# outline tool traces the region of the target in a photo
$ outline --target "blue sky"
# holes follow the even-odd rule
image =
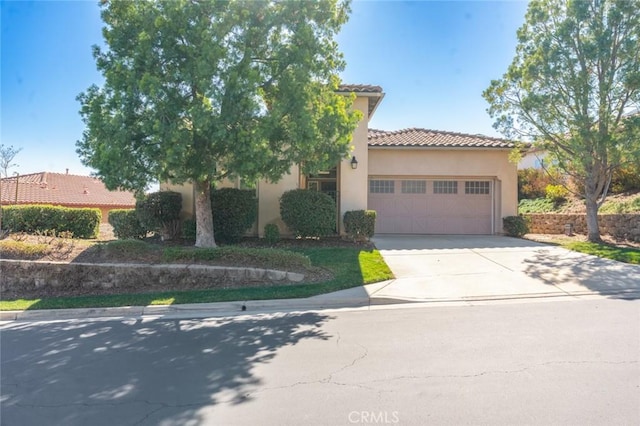
[[[345,82],[381,85],[386,94],[369,126],[373,128],[391,130],[413,127],[501,136],[492,128],[492,121],[486,112],[487,105],[481,95],[491,80],[498,78],[505,72],[515,53],[516,31],[523,23],[527,4],[523,1],[420,1],[412,2],[390,1],[354,1],[350,19],[337,39],[348,63],[341,77]],[[88,174],[92,171],[82,165],[75,151],[75,142],[81,138],[83,128],[76,96],[92,84],[102,82],[91,54],[91,46],[102,42],[98,1],[61,2],[57,1],[1,1],[1,92],[0,133],[1,143],[23,149],[14,160],[20,165],[12,170],[23,174],[44,171],[79,174]]]

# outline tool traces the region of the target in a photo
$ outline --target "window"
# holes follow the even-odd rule
[[[433,181],[434,189],[434,194],[457,194],[457,181]]]
[[[426,181],[422,180],[404,180],[400,182],[402,184],[401,188],[401,192],[405,194],[426,194]]]
[[[369,180],[369,193],[394,193],[394,180]]]
[[[465,194],[490,194],[490,182],[484,181],[465,181]]]

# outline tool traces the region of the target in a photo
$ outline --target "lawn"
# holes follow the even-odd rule
[[[333,272],[334,278],[325,282],[309,284],[300,284],[292,286],[256,287],[237,289],[221,289],[114,295],[66,297],[26,300],[0,300],[0,310],[11,310],[108,307],[159,305],[272,299],[295,298],[302,298],[390,279],[393,275],[377,250],[356,248],[323,247],[294,249],[292,251],[308,256],[313,266],[325,268]]]
[[[580,242],[561,242],[561,246],[570,250],[593,255],[600,257],[632,264],[640,264],[640,249],[620,247],[602,243]]]

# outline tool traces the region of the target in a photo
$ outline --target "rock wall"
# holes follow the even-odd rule
[[[139,293],[154,291],[190,289],[233,288],[261,284],[285,285],[300,282],[304,279],[304,274],[272,270],[200,265],[168,264],[164,265],[67,263],[13,260],[0,260],[0,290],[4,299],[12,299],[18,297],[39,297],[86,294]]]
[[[531,233],[551,234],[561,234],[565,233],[565,224],[572,224],[574,233],[583,234],[587,234],[586,215],[582,214],[528,214],[523,216],[529,219],[529,227]],[[612,214],[608,215],[599,215],[598,220],[601,233],[610,235],[617,238],[625,238],[634,241],[640,241],[640,214]]]

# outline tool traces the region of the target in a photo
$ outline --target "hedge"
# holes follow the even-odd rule
[[[503,218],[503,228],[506,234],[506,235],[514,237],[521,237],[529,232],[529,228],[527,219],[522,216],[509,216]]]
[[[137,213],[135,209],[116,209],[109,212],[108,221],[112,226],[115,237],[122,240],[129,239],[141,239],[145,238],[149,230],[140,223]]]
[[[243,190],[232,188],[222,188],[217,190],[213,190],[211,194],[211,199],[215,237],[217,241],[225,244],[229,244],[238,242],[246,232],[253,225],[256,220],[257,214],[257,201],[254,190]]]
[[[299,189],[286,191],[282,196],[280,202],[280,211],[282,219],[290,230],[298,237],[321,237],[330,235],[335,233],[336,221],[336,206],[334,200],[328,195],[318,191]]]
[[[148,194],[136,202],[136,211],[141,225],[146,229],[157,232],[161,232],[165,237],[174,238],[178,235],[170,235],[179,228],[180,214],[182,207],[182,196],[179,192],[165,191],[161,191]]]
[[[344,224],[345,230],[348,236],[356,241],[361,240],[367,240],[374,236],[375,230],[376,211],[370,210],[356,210],[354,211],[347,211],[344,215]]]
[[[22,205],[18,206],[2,206],[2,228],[17,232],[24,232],[31,233],[49,231],[72,233],[75,238],[97,238],[101,219],[101,210],[96,208],[73,208],[49,205]]]

